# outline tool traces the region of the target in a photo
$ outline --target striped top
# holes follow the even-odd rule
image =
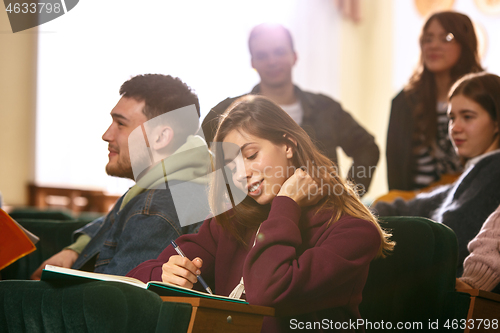
[[[462,170],[459,159],[448,136],[448,131],[447,102],[438,102],[437,107],[437,130],[436,141],[433,150],[430,146],[418,148],[415,152],[416,162],[414,172],[414,180],[415,188],[423,188],[440,179],[441,175],[446,174],[453,174]],[[423,140],[419,140],[415,146],[420,146]]]

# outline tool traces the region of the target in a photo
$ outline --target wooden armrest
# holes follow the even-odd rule
[[[471,299],[465,327],[464,333],[481,332],[497,332],[500,324],[500,294],[499,294],[478,289],[457,289],[457,292],[467,293],[471,295]]]
[[[168,297],[164,296],[160,298],[166,302],[174,302],[189,303],[193,306],[191,318],[188,329],[188,333],[205,333],[214,332],[237,333],[260,333],[264,316],[274,316],[275,312],[274,308],[245,304],[234,303],[225,301],[194,297]]]
[[[458,292],[461,292],[470,294],[471,296],[478,297],[498,302],[500,302],[500,294],[495,293],[479,289],[457,289]]]

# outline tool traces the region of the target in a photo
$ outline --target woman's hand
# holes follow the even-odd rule
[[[202,266],[203,262],[200,258],[196,258],[192,261],[187,258],[183,257],[179,255],[174,255],[169,258],[169,261],[162,266],[162,281],[183,287],[187,288],[192,289],[193,285],[197,282],[197,275],[201,274],[200,270]]]
[[[277,196],[287,196],[294,200],[301,207],[309,206],[314,205],[321,200],[324,196],[322,189],[318,185],[311,176],[301,169],[296,169],[294,174],[284,182]]]

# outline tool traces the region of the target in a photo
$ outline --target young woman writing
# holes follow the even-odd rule
[[[222,199],[227,188],[224,181],[216,178],[210,194],[211,205],[216,217],[206,220],[197,234],[180,237],[176,241],[190,260],[177,255],[173,247],[166,248],[157,260],[150,260],[137,267],[127,275],[146,281],[159,280],[190,288],[194,287],[202,290],[195,276],[200,273],[216,294],[243,297],[251,304],[270,306],[276,309],[278,317],[265,317],[262,332],[281,332],[290,330],[290,320],[320,322],[324,319],[336,322],[348,322],[360,318],[358,307],[371,260],[391,250],[393,246],[373,215],[361,202],[354,190],[339,177],[329,159],[319,153],[307,134],[278,106],[263,96],[245,96],[230,106],[221,119],[214,141],[223,143],[215,147],[215,169],[219,170],[226,164],[228,188],[237,188],[248,193],[245,199],[228,212],[217,214],[225,209]],[[239,152],[241,159],[233,159]],[[238,147],[237,153],[230,147]]]

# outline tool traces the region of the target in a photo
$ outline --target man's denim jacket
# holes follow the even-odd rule
[[[184,234],[197,232],[201,223],[192,224],[182,227],[179,222],[170,190],[166,189],[150,189],[136,196],[120,210],[124,195],[119,199],[111,211],[104,217],[99,218],[80,229],[76,230],[74,234],[75,239],[82,233],[89,235],[91,239],[71,268],[80,269],[97,255],[95,263],[94,272],[118,275],[124,275],[141,263],[150,259],[155,259],[169,245],[171,241]],[[204,191],[205,187],[201,185],[190,183],[194,191]],[[205,202],[193,202],[194,206],[208,204]]]

